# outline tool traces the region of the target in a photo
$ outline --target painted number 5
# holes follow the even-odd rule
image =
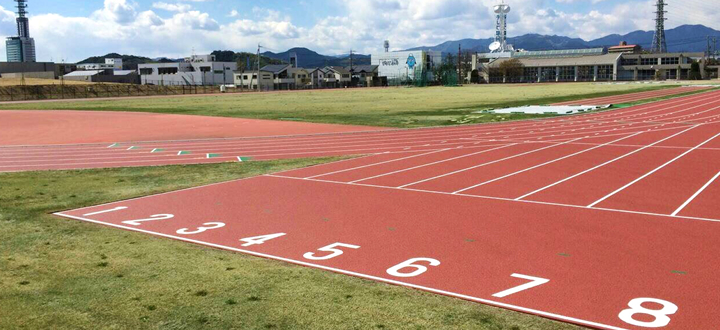
[[[345,252],[339,249],[336,249],[336,247],[342,247],[354,249],[358,249],[361,247],[359,246],[341,243],[336,243],[317,249],[320,251],[326,252],[330,252],[330,254],[323,256],[315,256],[315,252],[308,252],[303,255],[304,258],[312,260],[327,260],[341,255]]]
[[[415,264],[417,262],[427,262],[431,266],[436,266],[440,265],[440,261],[435,259],[427,258],[413,258],[388,269],[386,272],[390,275],[397,277],[414,277],[422,274],[428,270],[427,266]],[[399,271],[407,268],[416,269],[411,272],[401,272]]]
[[[216,229],[221,228],[225,226],[225,224],[220,222],[211,222],[207,223],[204,223],[203,226],[209,226],[207,227],[198,227],[196,231],[191,231],[187,228],[180,229],[176,231],[178,233],[176,234],[187,235],[192,235],[202,233],[208,230]]]
[[[622,311],[619,315],[619,318],[623,321],[629,324],[641,327],[654,328],[664,327],[668,325],[671,320],[668,316],[674,314],[678,311],[678,307],[674,304],[670,302],[653,298],[637,298],[630,301],[628,305],[630,308]],[[649,315],[655,318],[653,321],[649,322],[639,321],[634,318],[634,314],[644,314]],[[643,303],[653,303],[662,305],[662,308],[658,310],[654,309],[649,309],[642,306]]]

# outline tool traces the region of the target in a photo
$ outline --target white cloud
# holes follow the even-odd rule
[[[242,15],[236,9],[215,19],[208,13],[195,9],[202,0],[168,0],[155,2],[150,10],[141,11],[133,0],[104,0],[102,7],[86,17],[70,17],[54,14],[44,14],[31,17],[31,34],[35,37],[40,60],[64,58],[77,61],[89,56],[115,52],[153,57],[184,57],[194,50],[199,53],[220,49],[253,51],[259,43],[273,50],[283,51],[291,47],[307,47],[325,54],[347,53],[351,49],[363,53],[380,52],[383,40],[390,40],[392,49],[401,49],[466,38],[489,38],[493,36],[495,22],[492,7],[497,0],[333,0],[341,9],[339,15],[320,18],[310,25],[297,26],[292,17],[280,11],[259,7],[251,8],[250,16]],[[652,0],[629,0],[610,7],[608,0],[601,6],[606,9],[575,13],[551,8],[555,1],[539,0],[513,0],[509,20],[509,35],[516,36],[528,33],[553,34],[592,39],[615,33],[623,34],[639,29],[653,29]],[[685,0],[692,6],[705,6],[701,12],[675,8],[668,14],[670,26],[694,22],[719,28],[720,7],[705,4],[697,0]],[[0,35],[15,35],[14,13],[0,6]],[[596,0],[559,0],[583,2],[585,7],[594,8],[588,3]]]
[[[187,4],[172,4],[164,2],[157,2],[152,4],[152,7],[158,9],[167,10],[165,11],[184,12],[189,11],[193,7]]]

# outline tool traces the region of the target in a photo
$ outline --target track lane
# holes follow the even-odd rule
[[[561,208],[545,205],[411,191],[270,177],[266,176],[66,212],[59,214],[148,232],[234,250],[411,287],[605,329],[639,329],[617,318],[633,298],[650,297],[666,300],[681,307],[665,329],[707,328],[720,322],[719,315],[707,309],[720,303],[716,294],[716,274],[706,266],[720,262],[720,247],[714,238],[720,227],[710,222],[678,219],[578,208]],[[387,269],[406,260],[420,257],[437,259],[441,264],[430,267],[418,276],[405,278],[389,275]],[[502,298],[492,297],[497,293],[527,282],[513,278],[511,274],[521,274],[549,279],[548,283]],[[351,244],[360,248],[342,248],[343,254],[327,260],[310,261],[305,256],[319,248],[335,242]],[[192,229],[210,220],[226,222],[226,227],[193,235],[179,235],[176,231],[183,228]],[[243,247],[240,238],[281,232],[287,234],[259,245]],[[139,227],[121,223],[162,213],[175,214],[170,220],[144,222]],[[83,215],[118,206],[128,206],[126,210],[85,217]],[[688,239],[706,248],[699,251],[692,245],[683,244]]]

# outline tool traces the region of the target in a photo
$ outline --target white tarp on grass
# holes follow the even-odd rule
[[[486,113],[509,114],[541,114],[564,115],[580,113],[601,109],[608,108],[609,105],[605,106],[528,106],[502,109],[484,110],[476,113]]]

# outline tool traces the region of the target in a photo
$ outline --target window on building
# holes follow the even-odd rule
[[[350,78],[350,75],[348,74],[344,74],[343,73],[342,78]]]
[[[652,65],[657,65],[658,61],[657,62],[657,58],[642,58],[640,61],[640,65],[645,65],[643,66]]]
[[[579,66],[578,69],[578,80],[581,81],[589,81],[593,79],[594,75],[594,67],[590,66]]]
[[[160,67],[162,68],[158,68],[158,74],[163,75],[173,74],[177,74],[178,70],[178,68],[176,67]]]
[[[675,65],[680,63],[680,61],[678,57],[672,57],[668,58],[662,58],[661,61],[662,65]]]
[[[622,58],[621,65],[626,66],[638,65],[638,59],[636,58]]]
[[[565,66],[559,68],[559,80],[562,81],[573,81],[575,77],[575,67],[571,66]]]
[[[203,72],[209,72],[211,71],[211,67],[200,67],[200,71]]]
[[[151,68],[141,68],[140,71],[140,75],[149,75],[153,74],[153,71],[155,71]]]
[[[214,70],[214,73],[217,74],[222,74],[225,72],[222,70]]]
[[[612,80],[614,75],[614,69],[613,65],[599,65],[598,68],[598,80]]]
[[[542,82],[543,81],[555,81],[557,76],[557,72],[555,67],[542,67],[540,73]]]

